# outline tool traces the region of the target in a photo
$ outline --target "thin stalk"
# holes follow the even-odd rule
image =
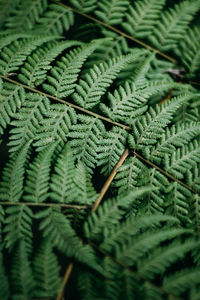
[[[118,168],[123,164],[125,160],[128,156],[129,155],[129,151],[127,148],[122,155],[120,159],[113,170],[112,170],[111,174],[110,174],[102,188],[98,198],[94,204],[92,210],[92,211],[96,211],[102,200],[104,196],[111,184],[113,180],[116,175]]]
[[[155,48],[154,48],[147,44],[137,39],[132,36],[125,33],[114,27],[99,20],[93,17],[78,10],[60,2],[61,1],[54,1],[59,5],[65,7],[76,13],[85,17],[89,19],[98,24],[100,24],[117,33],[124,37],[129,39],[146,48],[154,52],[168,60],[175,64],[177,64],[177,61],[173,58],[169,56]]]
[[[82,209],[86,209],[90,208],[90,206],[84,205],[74,205],[70,204],[56,203],[40,203],[24,202],[1,202],[0,200],[0,205],[9,206],[21,206],[26,205],[26,206],[43,207],[53,207],[58,206],[56,207],[72,208],[80,210]]]
[[[157,169],[158,171],[167,177],[183,186],[189,190],[193,193],[197,193],[192,189],[193,188],[176,178],[166,171],[165,171],[150,161],[146,159],[142,156],[133,150],[131,151],[133,155],[137,157],[144,162],[153,168]]]
[[[122,165],[129,154],[129,150],[127,149],[126,149],[120,158],[115,167],[112,171],[108,178],[104,184],[100,192],[99,196],[94,204],[92,208],[92,212],[95,212],[99,206],[104,196],[111,184],[117,172],[117,169]],[[67,268],[65,274],[63,278],[62,284],[57,296],[56,300],[62,300],[62,297],[64,292],[65,286],[66,286],[69,279],[71,273],[73,269],[73,263],[70,263]],[[82,245],[82,242],[81,243]]]
[[[40,94],[53,100],[67,105],[86,114],[90,115],[97,118],[107,122],[111,124],[122,128],[129,131],[132,129],[130,127],[120,123],[113,121],[110,119],[102,116],[93,112],[78,106],[74,104],[56,97],[41,91],[34,88],[28,86],[19,82],[2,75],[0,75],[0,79],[1,78],[10,82],[14,84],[22,86],[23,88],[39,94]]]

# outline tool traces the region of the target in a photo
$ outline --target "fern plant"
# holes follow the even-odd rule
[[[200,134],[198,74],[199,68],[199,23],[197,17],[200,8],[199,1],[180,0],[176,5],[173,1],[119,0],[105,1],[87,0],[62,2],[47,0],[6,1],[0,0],[0,131],[2,160],[0,166],[0,300],[68,299],[106,300],[131,299],[158,300],[169,299],[199,299],[200,291],[200,195],[200,155],[199,140]]]

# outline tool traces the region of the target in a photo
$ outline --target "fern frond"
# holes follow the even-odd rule
[[[190,268],[192,269],[187,269],[177,272],[173,275],[166,277],[165,278],[163,284],[163,288],[166,292],[176,296],[190,289],[195,287],[196,284],[198,286],[200,282],[200,269],[198,268]]]
[[[117,163],[122,155],[126,147],[128,134],[124,129],[117,127],[113,127],[111,131],[105,132],[100,140],[97,152],[98,154],[98,161],[97,165],[102,167],[101,172],[106,175],[109,175],[114,168]]]
[[[11,117],[12,118],[16,112],[16,111],[20,109],[25,100],[25,92],[23,88],[19,86],[8,83],[4,81],[0,80],[0,88],[1,92],[0,99],[0,110],[1,114],[0,125],[0,134],[2,134],[4,130],[11,121]]]
[[[9,252],[12,252],[17,243],[23,241],[26,248],[26,251],[29,256],[32,250],[32,241],[33,237],[32,230],[32,223],[33,213],[31,209],[27,206],[23,205],[19,206],[11,206],[6,209],[6,215],[4,231],[6,233],[5,238],[5,247],[9,249]]]
[[[43,15],[38,21],[38,25],[35,26],[36,32],[47,35],[62,35],[64,31],[69,31],[70,27],[74,25],[74,13],[69,9],[59,5],[53,3],[48,5],[48,8]]]
[[[95,10],[95,9],[97,5],[97,0],[70,0],[70,2],[72,5],[73,6],[79,10],[83,12],[88,13]]]
[[[54,298],[57,294],[60,284],[60,278],[59,274],[60,268],[58,264],[57,258],[53,251],[53,248],[51,243],[48,239],[44,239],[41,244],[35,256],[33,261],[33,265],[35,284],[35,293],[37,297],[42,298]]]
[[[116,0],[103,0],[100,2],[98,2],[98,5],[95,11],[96,16],[100,19],[107,24],[113,25],[120,24],[122,21],[123,17],[125,13],[128,8],[129,2],[128,0],[120,0],[116,1]]]
[[[40,121],[40,125],[37,131],[37,135],[35,137],[36,141],[33,145],[37,147],[37,151],[40,151],[44,149],[49,144],[53,142],[62,141],[66,142],[67,138],[67,135],[69,131],[77,122],[77,116],[75,110],[69,106],[62,104],[52,104],[44,110],[43,111],[43,117]]]
[[[192,189],[198,192],[200,192],[200,169],[198,164],[197,166],[196,166],[192,169],[188,170],[186,173],[186,183],[190,186],[191,186]]]
[[[191,222],[189,212],[190,203],[189,199],[191,198],[191,192],[187,189],[181,185],[176,182],[170,184],[168,196],[166,198],[166,202],[165,204],[167,213],[176,217],[182,221],[183,223],[187,222],[189,225]],[[192,209],[193,211],[193,206]]]
[[[25,84],[32,87],[40,85],[46,79],[48,70],[51,69],[50,63],[61,53],[66,49],[80,44],[78,41],[64,41],[62,42],[53,42],[47,43],[46,47],[40,48],[35,51],[31,56],[28,56],[27,60],[23,66],[20,70],[21,75],[20,73],[17,77]]]
[[[196,248],[199,248],[199,242],[194,240],[188,239],[183,243],[182,243],[178,240],[176,240],[168,245],[155,250],[154,253],[152,253],[148,259],[144,259],[139,262],[138,267],[140,276],[141,276],[148,279],[153,279],[156,275],[157,274],[163,274],[170,265],[184,257],[188,252],[190,252]]]
[[[140,1],[135,1],[131,6],[130,4],[128,11],[125,16],[126,17],[126,21],[122,24],[122,26],[128,33],[137,38],[145,38],[152,34],[158,18],[159,18],[160,14],[165,3],[165,0],[162,0],[158,2],[157,0],[146,0],[142,1],[138,0]]]
[[[0,283],[0,299],[3,299],[8,300],[10,295],[9,284],[8,278],[6,273],[3,259],[3,255],[1,249],[0,250],[0,280],[1,278]]]
[[[30,33],[32,32],[25,32],[17,33],[7,32],[7,35],[6,32],[1,37],[1,33],[2,33],[0,30],[0,50],[7,46],[13,42],[19,39],[25,38],[29,38],[33,36],[34,35]],[[9,1],[8,2],[9,4]]]
[[[193,28],[189,28],[185,35],[184,34],[184,39],[180,42],[177,49],[176,50],[176,54],[180,57],[182,62],[186,67],[189,72],[189,74],[187,74],[187,77],[194,77],[196,72],[199,70],[200,66],[200,39],[196,37],[200,37],[200,31],[199,27],[195,26]]]
[[[184,173],[188,170],[197,165],[200,161],[200,150],[199,143],[197,140],[193,140],[195,141],[189,143],[181,148],[179,148],[174,152],[170,155],[169,154],[165,154],[165,158],[164,162],[165,168],[168,172],[174,176],[179,179],[181,179],[184,177]]]
[[[199,1],[188,1],[186,0],[174,5],[174,7],[163,13],[160,19],[157,23],[151,35],[148,37],[154,46],[162,51],[166,51],[173,50],[177,45],[184,35],[188,25],[192,20],[195,14],[196,14],[200,7]]]
[[[77,284],[79,293],[82,300],[90,300],[99,299],[98,283],[97,278],[99,278],[95,276],[90,272],[89,271],[82,268],[79,268],[78,276],[77,280]]]
[[[92,184],[91,177],[86,168],[84,164],[80,161],[77,166],[74,180],[76,188],[78,193],[78,203],[82,204],[86,204],[90,205],[93,204],[96,199],[97,199],[98,195]],[[77,201],[77,200],[75,201],[76,203]]]
[[[47,199],[49,195],[48,191],[49,187],[49,180],[51,167],[51,163],[53,152],[56,146],[55,142],[54,144],[51,144],[45,149],[37,155],[32,164],[29,165],[29,169],[27,171],[27,178],[25,184],[25,192],[26,192],[23,198],[25,201],[39,203],[43,202]]]
[[[139,160],[135,157],[134,156],[130,156],[125,162],[122,166],[121,165],[117,171],[117,173],[114,182],[114,186],[118,188],[118,194],[123,193],[131,191],[134,187],[139,186],[146,185],[149,180],[149,171],[147,167]]]
[[[41,95],[32,93],[26,93],[26,100],[23,105],[19,112],[15,114],[14,118],[16,119],[11,122],[11,125],[15,128],[11,128],[10,133],[10,139],[9,146],[11,146],[10,152],[17,151],[27,142],[34,139],[38,130],[40,127],[40,123],[43,118],[43,114],[48,108],[50,104],[49,100],[45,97]]]
[[[113,199],[110,199],[106,201],[98,208],[97,212],[92,212],[89,216],[87,220],[84,224],[84,229],[85,235],[88,239],[92,240],[101,241],[104,232],[103,231],[104,227],[107,230],[115,228],[122,218],[123,214],[124,216],[124,211],[120,208],[128,208],[131,204],[136,199],[140,197],[149,191],[149,187],[143,187],[141,188],[133,191],[129,193],[129,194],[125,196],[121,196],[121,195]]]
[[[101,244],[100,245],[105,251],[112,252],[118,244],[124,245],[130,238],[138,235],[142,232],[146,230],[149,230],[149,228],[154,228],[158,227],[162,223],[167,223],[167,222],[172,224],[177,223],[177,219],[173,218],[175,217],[159,214],[154,214],[152,215],[145,215],[137,217],[133,216],[131,216],[128,218],[123,222],[118,223],[118,225],[109,229],[105,228],[104,233],[104,238]]]
[[[147,146],[156,144],[157,140],[161,137],[164,132],[164,128],[171,122],[173,115],[177,109],[192,97],[190,94],[183,95],[176,97],[172,98],[171,100],[164,103],[160,106],[157,105],[154,110],[151,106],[148,112],[143,116],[139,119],[134,122],[132,126],[133,130],[133,134],[132,139],[130,136],[130,147],[137,149],[142,149]]]
[[[25,59],[30,55],[32,51],[42,44],[55,39],[58,37],[54,36],[47,36],[45,37],[39,37],[16,40],[10,45],[6,47],[3,48],[0,54],[0,74],[4,75],[8,75],[13,72],[18,70],[20,66],[24,63]]]
[[[74,160],[71,149],[69,143],[67,143],[62,151],[59,156],[57,160],[53,174],[52,174],[50,186],[51,190],[50,197],[53,201],[63,203],[71,203],[77,199],[77,196],[78,192],[76,188],[74,180],[75,174],[75,165]]]
[[[139,237],[134,237],[128,240],[126,244],[120,245],[119,243],[115,249],[115,253],[117,260],[126,265],[126,266],[130,266],[136,263],[143,256],[154,248],[156,247],[162,242],[173,239],[174,238],[182,235],[187,232],[185,229],[179,228],[181,229],[163,229],[162,231],[152,232],[146,232],[139,235]]]
[[[73,139],[69,142],[72,148],[74,157],[78,159],[82,160],[87,167],[88,171],[91,173],[98,161],[98,158],[96,150],[100,140],[105,130],[104,126],[101,120],[83,115],[78,115],[78,119],[79,123],[71,127],[71,130],[67,136]]]
[[[137,59],[139,55],[138,51],[133,51],[133,53],[123,56],[115,57],[108,60],[108,62],[101,63],[100,65],[96,65],[88,71],[88,72],[85,76],[85,80],[80,79],[79,83],[76,86],[76,91],[73,95],[73,100],[79,105],[87,109],[90,109],[99,104],[101,98],[106,91],[106,90],[112,83],[117,76],[118,73],[130,63]]]
[[[43,86],[44,90],[54,96],[62,98],[68,96],[73,93],[76,85],[76,81],[78,77],[80,71],[83,64],[87,58],[98,46],[103,40],[96,40],[98,41],[93,41],[89,44],[72,50],[65,56],[62,57],[60,61],[57,61],[56,66],[51,69],[51,76],[47,76],[48,84],[44,83]],[[75,42],[71,42],[72,44],[76,45]]]
[[[171,154],[176,150],[176,147],[180,147],[187,144],[189,142],[195,137],[197,137],[200,133],[200,124],[196,122],[191,122],[187,123],[176,124],[168,128],[166,128],[165,132],[162,136],[160,140],[154,147],[150,149],[150,154],[148,148],[145,149],[146,153],[146,155],[150,160],[155,161],[155,162],[160,164],[164,157],[166,153]]]
[[[26,249],[23,239],[19,244],[17,249],[13,256],[13,263],[11,271],[12,285],[13,292],[12,297],[15,300],[26,300],[32,298],[34,295],[34,291],[35,285],[31,268]]]
[[[96,270],[101,271],[101,269],[98,265],[96,261],[96,257],[94,252],[92,248],[88,245],[82,245],[80,239],[74,230],[71,226],[69,220],[60,212],[59,208],[49,208],[40,212],[35,216],[38,218],[42,218],[42,221],[40,223],[40,229],[44,237],[48,237],[53,245],[59,250],[69,257],[75,257],[75,259],[95,269]]]
[[[13,202],[19,202],[23,193],[23,188],[25,169],[28,158],[29,160],[30,148],[30,143],[28,143],[24,145],[21,150],[17,152],[12,156],[11,155],[10,159],[4,168],[2,174],[0,185],[0,199],[3,200]]]
[[[112,93],[114,94],[108,93],[108,97],[109,105],[106,105],[102,103],[100,104],[100,108],[103,113],[111,119],[115,121],[123,122],[125,124],[130,125],[136,117],[141,115],[148,109],[146,104],[149,97],[149,93],[146,93],[145,89],[138,89],[134,83],[130,83],[126,82],[124,86],[125,87],[121,86]]]
[[[5,26],[10,29],[14,29],[19,31],[22,30],[32,29],[35,24],[39,19],[39,18],[43,13],[46,10],[48,1],[46,0],[32,0],[34,1],[26,0],[22,0],[24,1],[20,1],[18,5],[11,11],[12,15],[7,18]]]
[[[17,7],[20,0],[12,1],[14,0],[1,0],[0,5],[0,28],[4,27],[5,25],[5,23],[7,19],[10,14],[15,8],[16,7]]]

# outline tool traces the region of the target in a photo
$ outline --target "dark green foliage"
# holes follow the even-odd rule
[[[60,1],[42,0],[22,0],[10,1],[0,0],[0,133],[1,137],[0,194],[0,300],[61,299],[58,295],[63,288],[63,276],[67,282],[62,299],[94,300],[139,300],[198,300],[200,296],[200,240],[200,139],[200,100],[199,86],[188,80],[198,81],[199,71],[199,21],[197,17],[200,7],[199,0],[160,1],[152,0],[79,0]],[[111,188],[104,194],[109,184]]]

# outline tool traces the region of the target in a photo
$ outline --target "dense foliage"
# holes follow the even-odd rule
[[[175,2],[168,0],[74,0],[59,2],[47,0],[0,0],[0,133],[1,137],[0,222],[0,300],[58,299],[105,300],[131,299],[160,300],[200,299],[200,119],[199,73],[200,69],[200,24],[198,16],[200,9],[200,0],[180,0]],[[130,154],[117,169],[116,176],[109,177],[125,152]],[[102,188],[107,179],[111,185],[106,195],[102,197]]]

